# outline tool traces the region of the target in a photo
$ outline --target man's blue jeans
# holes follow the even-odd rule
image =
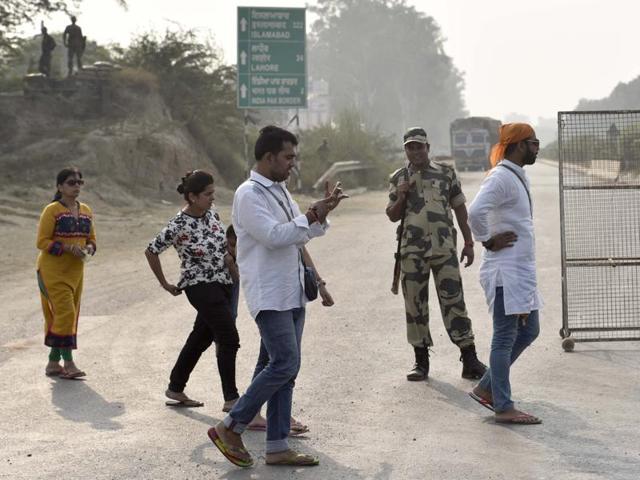
[[[511,391],[509,377],[510,367],[520,355],[535,339],[539,333],[539,315],[538,310],[531,311],[528,317],[524,322],[518,315],[506,315],[504,307],[503,287],[496,287],[493,317],[493,334],[490,357],[490,367],[479,382],[479,387],[484,390],[492,392],[493,404],[496,413],[511,410],[514,406],[511,396]]]
[[[287,438],[289,433],[293,390],[295,379],[300,367],[301,357],[301,341],[305,320],[305,308],[298,308],[287,311],[261,311],[256,318],[261,337],[261,341],[268,354],[269,361],[266,367],[255,377],[245,393],[239,399],[223,422],[230,429],[237,433],[242,433],[263,405],[267,401],[267,440],[266,453],[273,453],[288,450]]]

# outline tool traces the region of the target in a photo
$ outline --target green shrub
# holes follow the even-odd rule
[[[158,91],[159,86],[157,77],[154,74],[139,68],[134,68],[126,67],[112,75],[113,86],[131,89],[143,94],[147,94]]]

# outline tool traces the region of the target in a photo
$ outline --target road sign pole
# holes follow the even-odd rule
[[[243,129],[244,157],[246,168],[246,173],[245,178],[249,178],[251,168],[251,164],[250,164],[248,151],[249,149],[248,144],[249,146],[248,137],[248,125],[249,119],[248,110],[244,108],[244,124]]]

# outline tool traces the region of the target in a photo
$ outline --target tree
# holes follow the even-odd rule
[[[0,71],[0,90],[21,90],[23,78],[26,73],[36,73],[38,69],[38,61],[41,54],[41,34],[30,38],[22,39],[17,39],[11,55],[7,58],[4,67]],[[56,40],[57,45],[52,54],[52,67],[51,76],[54,78],[66,75],[66,55],[62,40],[62,32],[48,32]],[[112,61],[111,52],[105,47],[98,44],[94,41],[88,39],[83,56],[84,65],[90,65],[97,61]]]
[[[378,188],[382,186],[386,187],[388,175],[392,169],[390,160],[398,156],[398,148],[394,149],[394,140],[376,131],[367,131],[364,127],[361,116],[355,110],[343,110],[337,116],[335,124],[327,124],[300,132],[300,158],[302,163],[301,174],[303,185],[306,189],[311,188],[316,181],[334,162],[359,161],[369,169],[359,174],[357,179],[346,175],[341,175],[340,179],[347,188],[362,186]],[[326,153],[320,148],[326,140]]]
[[[55,12],[69,12],[72,7],[78,7],[82,0],[3,0],[0,3],[0,58],[4,58],[12,52],[19,43],[18,39],[15,34],[16,30],[21,26],[36,21],[36,16],[43,15],[48,15]],[[126,0],[115,0],[119,5],[126,9]]]
[[[398,135],[409,126],[422,125],[428,130],[434,149],[448,149],[448,130],[450,121],[465,114],[462,96],[463,78],[444,51],[442,34],[434,19],[406,4],[405,0],[318,0],[317,6],[312,9],[320,18],[313,24],[310,45],[310,69],[312,77],[325,79],[329,82],[332,110],[339,111],[343,108],[354,108],[359,111],[368,127],[380,126],[384,131]]]
[[[222,64],[219,60],[219,55],[212,44],[199,41],[194,31],[189,30],[176,32],[168,31],[162,37],[148,33],[140,36],[134,40],[128,49],[120,49],[117,58],[118,62],[127,66],[145,70],[152,73],[158,78],[160,93],[170,108],[174,119],[183,123],[196,140],[201,143],[216,166],[233,182],[243,179],[244,167],[239,154],[243,148],[243,119],[236,107],[236,71],[234,67]]]
[[[624,110],[640,108],[640,75],[627,83],[621,82],[615,87],[609,96],[604,98],[595,100],[587,99],[581,99],[575,110],[615,110],[619,109]]]

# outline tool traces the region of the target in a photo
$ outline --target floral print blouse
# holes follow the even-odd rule
[[[177,214],[146,248],[153,254],[160,254],[171,246],[175,248],[181,261],[181,275],[177,287],[181,289],[200,283],[212,283],[233,284],[224,260],[227,249],[227,245],[224,225],[215,211],[209,210],[201,217],[194,217],[182,211]]]

